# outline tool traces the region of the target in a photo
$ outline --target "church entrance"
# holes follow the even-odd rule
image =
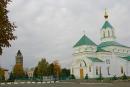
[[[83,68],[81,68],[80,71],[80,79],[84,79],[84,75]]]

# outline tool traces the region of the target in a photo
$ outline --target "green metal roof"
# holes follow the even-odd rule
[[[117,46],[130,48],[128,47],[123,45],[117,42],[113,41],[106,41],[108,42],[103,42],[97,46],[100,48],[110,46]]]
[[[103,61],[95,57],[86,57],[93,62],[103,62]]]
[[[95,52],[109,52],[111,51],[107,51],[99,47],[97,47],[97,51]]]
[[[128,57],[121,57],[121,58],[126,60],[129,61],[130,61],[130,56],[126,56]]]
[[[102,27],[102,29],[107,29],[108,28],[112,29],[113,28],[111,24],[107,21],[106,20]]]
[[[96,47],[96,44],[85,35],[83,36],[82,37],[73,47],[75,47],[83,45],[95,45]]]

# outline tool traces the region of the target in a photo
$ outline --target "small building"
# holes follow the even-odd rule
[[[7,69],[3,68],[0,69],[3,71],[4,75],[4,80],[8,80],[9,78],[9,73]]]
[[[34,68],[30,68],[32,69],[26,70],[26,72],[28,76],[28,78],[33,78]]]

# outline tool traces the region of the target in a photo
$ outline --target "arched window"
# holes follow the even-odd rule
[[[98,67],[96,65],[96,75],[98,75]]]
[[[110,74],[110,67],[107,67],[107,70],[109,76]]]
[[[100,75],[102,74],[101,69],[101,65],[99,68],[100,73],[99,71]]]
[[[121,73],[122,75],[124,71],[123,70],[123,66],[121,66]]]
[[[72,69],[72,75],[74,72],[73,67]]]
[[[91,65],[89,65],[89,72],[91,72]]]

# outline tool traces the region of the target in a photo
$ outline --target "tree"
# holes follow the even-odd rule
[[[38,77],[38,67],[35,67],[33,74],[34,77]]]
[[[61,76],[60,74],[61,79],[65,80],[66,79],[70,76],[70,70],[65,68],[64,67],[61,71]]]
[[[41,62],[40,60],[37,66],[34,71],[34,76],[36,77],[40,77],[41,78],[43,76],[48,76],[48,68],[49,64],[46,60],[45,58],[43,59],[41,59]]]
[[[5,74],[3,69],[1,67],[0,69],[0,80],[4,80],[5,76],[3,75]]]
[[[12,71],[9,76],[9,81],[14,81],[14,77]]]
[[[25,78],[23,77],[25,77],[25,73],[23,69],[23,66],[20,64],[16,64],[13,69],[13,75],[15,79]]]
[[[15,26],[13,22],[12,24],[9,20],[7,13],[8,13],[7,6],[7,4],[12,0],[0,0],[0,55],[2,55],[2,48],[6,47],[10,47],[11,46],[10,42],[11,40],[15,40],[16,38],[16,36],[14,36],[13,31],[15,31],[16,26]]]
[[[50,64],[49,65],[47,70],[49,71],[47,71],[49,76],[53,76],[54,74],[54,64],[52,63]]]
[[[59,77],[61,73],[61,68],[59,63],[58,60],[54,60],[56,61],[53,61],[54,67],[54,75],[59,78]]]

